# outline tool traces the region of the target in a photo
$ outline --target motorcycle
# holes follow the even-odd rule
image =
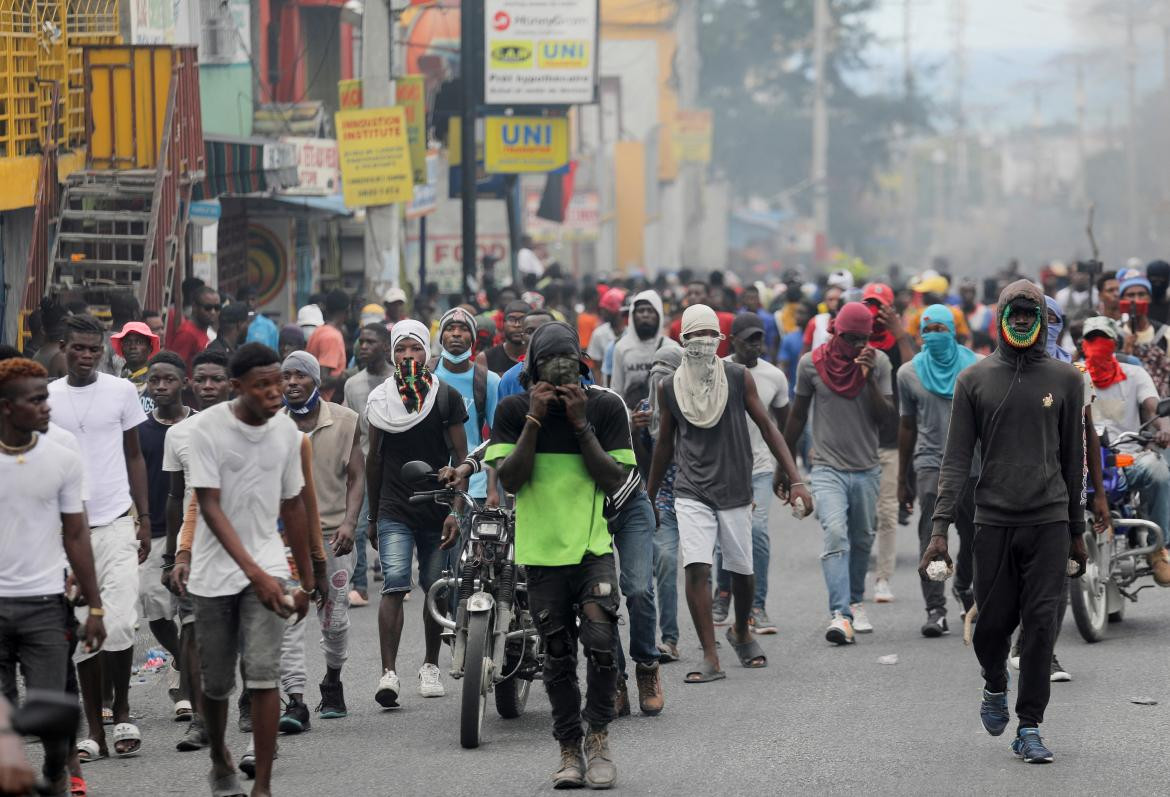
[[[469,509],[458,558],[428,590],[425,606],[433,619],[444,629],[444,639],[452,645],[451,678],[462,679],[460,742],[464,748],[478,748],[483,736],[483,721],[489,692],[494,692],[495,707],[503,719],[517,718],[524,712],[533,679],[542,672],[544,650],[528,606],[523,567],[516,565],[514,555],[514,513],[510,509],[486,507],[463,491],[445,489],[417,492],[410,497],[411,503],[435,502],[451,506],[461,497]],[[428,464],[416,461],[404,464],[401,477],[409,484],[437,478]]]
[[[1160,548],[1164,532],[1156,523],[1138,516],[1139,498],[1126,481],[1124,468],[1134,464],[1134,456],[1117,450],[1122,444],[1136,442],[1147,445],[1153,441],[1154,434],[1150,427],[1155,419],[1151,418],[1136,432],[1126,432],[1112,442],[1102,435],[1101,446],[1103,482],[1112,514],[1112,532],[1099,535],[1093,531],[1091,519],[1086,524],[1085,541],[1088,558],[1084,574],[1072,583],[1070,602],[1076,626],[1086,642],[1093,643],[1104,639],[1109,622],[1122,622],[1127,603],[1136,602],[1139,591],[1156,585],[1151,582],[1133,586],[1153,573],[1146,557]],[[1170,417],[1170,398],[1160,400],[1156,417]]]
[[[36,737],[44,741],[49,740],[59,742],[70,739],[76,731],[81,712],[77,696],[53,690],[30,689],[26,693],[20,706],[12,710],[9,716],[12,732],[24,736]],[[41,779],[34,787],[33,793],[40,795],[51,795],[56,793],[51,784]]]

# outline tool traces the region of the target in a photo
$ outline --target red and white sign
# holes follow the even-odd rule
[[[527,191],[525,198],[525,231],[537,241],[544,242],[583,242],[598,240],[601,215],[599,194],[593,191],[579,191],[574,193],[566,210],[565,223],[561,224],[536,216],[542,195],[539,190]]]
[[[340,193],[341,187],[337,142],[333,139],[304,138],[300,137],[286,137],[281,140],[295,147],[298,176],[298,185],[284,190],[283,193],[298,195],[331,195]]]

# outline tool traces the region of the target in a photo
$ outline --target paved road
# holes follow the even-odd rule
[[[630,717],[612,726],[612,743],[622,792],[630,794],[837,793],[907,794],[1034,793],[1047,794],[1164,793],[1161,750],[1170,726],[1170,688],[1165,639],[1170,593],[1147,591],[1103,644],[1085,645],[1068,617],[1059,652],[1075,681],[1055,686],[1044,733],[1058,757],[1052,766],[1026,766],[1009,754],[1009,734],[996,740],[983,733],[976,714],[981,682],[974,654],[963,645],[959,630],[940,640],[924,640],[917,629],[924,618],[914,569],[916,545],[911,528],[901,527],[895,603],[870,608],[876,631],[845,650],[824,643],[825,595],[818,558],[820,530],[812,519],[798,523],[774,504],[771,614],[781,632],[762,640],[771,662],[765,671],[746,671],[725,659],[728,680],[711,685],[683,685],[683,670],[698,659],[698,646],[683,607],[683,662],[665,666],[667,710],[658,718]],[[557,759],[543,689],[534,688],[526,716],[509,722],[492,715],[485,721],[486,744],[474,752],[460,749],[457,736],[457,684],[449,681],[447,698],[424,700],[408,689],[402,709],[385,713],[371,700],[378,676],[374,606],[355,610],[350,662],[344,674],[351,716],[344,720],[316,721],[310,734],[282,738],[274,784],[277,794],[343,795],[550,794],[547,778]],[[161,682],[132,690],[134,713],[143,714],[144,752],[138,759],[102,761],[86,766],[92,795],[144,794],[205,795],[206,753],[175,753],[181,725],[161,719],[169,709]],[[404,672],[421,664],[419,601],[416,591],[402,659]],[[310,653],[310,684],[319,681],[324,668],[314,644]],[[1131,705],[1129,697],[1141,695],[1161,701],[1154,707]],[[238,756],[247,740],[232,728],[229,737]],[[898,654],[896,666],[881,666],[879,656]]]

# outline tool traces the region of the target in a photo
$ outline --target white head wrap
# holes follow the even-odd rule
[[[710,356],[696,356],[692,346],[687,345],[689,336],[700,331],[713,331],[721,337],[718,318],[714,310],[705,305],[693,305],[685,309],[682,317],[680,333],[685,352],[680,366],[673,376],[674,394],[680,410],[688,422],[700,428],[709,428],[718,423],[724,412],[728,396],[728,385],[724,365],[713,352]]]

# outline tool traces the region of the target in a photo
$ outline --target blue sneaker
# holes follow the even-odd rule
[[[1019,729],[1017,737],[1012,744],[1012,751],[1025,762],[1030,764],[1051,763],[1054,759],[1053,753],[1045,746],[1036,727],[1026,727]]]
[[[1009,722],[1010,718],[1007,705],[1006,692],[992,693],[984,689],[980,710],[980,717],[984,728],[991,736],[999,736],[1003,734]]]

